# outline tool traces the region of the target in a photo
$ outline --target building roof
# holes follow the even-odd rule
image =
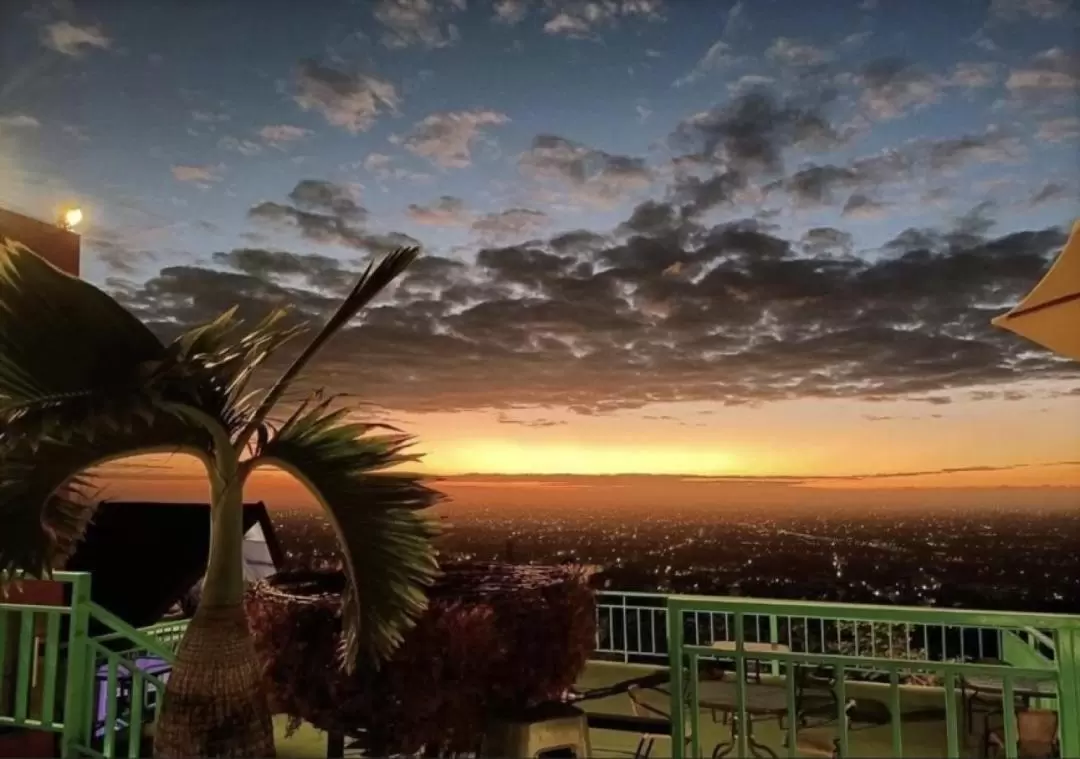
[[[91,599],[133,626],[139,627],[155,623],[200,580],[205,570],[209,547],[209,506],[204,503],[173,503],[102,501],[81,544],[64,568],[70,571],[91,572]],[[283,555],[265,505],[261,502],[244,504],[244,528],[246,533],[257,527],[265,548],[244,545],[254,564],[252,579],[268,574],[266,553],[273,567],[282,566]]]
[[[0,207],[0,243],[5,239],[11,239],[24,245],[65,272],[78,276],[80,272],[80,239],[79,235],[55,225]]]

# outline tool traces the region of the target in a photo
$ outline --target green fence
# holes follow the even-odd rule
[[[961,757],[967,700],[977,687],[1000,686],[1002,752],[1011,758],[1017,755],[1016,713],[1026,700],[1041,707],[1049,703],[1058,713],[1060,757],[1080,757],[1080,649],[1080,618],[1070,616],[778,601],[758,599],[674,596],[666,598],[666,644],[671,675],[672,756],[702,756],[702,708],[715,711],[717,706],[702,702],[701,689],[717,674],[701,675],[719,660],[731,662],[734,672],[726,689],[730,700],[720,705],[737,729],[732,729],[730,751],[737,758],[759,754],[750,729],[757,709],[751,688],[773,687],[773,701],[778,701],[776,688],[783,688],[783,703],[772,711],[783,726],[787,755],[799,756],[800,715],[797,690],[811,672],[826,673],[836,707],[835,750],[839,756],[851,756],[848,690],[871,680],[879,681],[886,694],[892,756],[904,756],[904,718],[900,687],[913,682],[939,694],[946,732],[946,756]],[[976,651],[960,655],[954,642],[974,639],[981,630],[999,641],[1000,653],[1019,641],[1028,644],[1032,654],[1023,665],[979,662]],[[730,627],[728,636],[710,642],[700,641],[701,615],[721,616]],[[748,681],[749,667],[767,663],[767,670],[780,675],[779,682],[764,686]],[[761,641],[757,630],[762,616],[771,619],[772,641]],[[940,631],[938,645],[926,631]]]
[[[907,621],[890,626],[839,620],[781,618],[774,614],[748,611],[743,614],[745,639],[749,642],[777,643],[805,653],[834,653],[847,649],[858,653],[873,650],[882,655],[910,658],[913,653],[936,660],[982,661],[996,659],[1020,666],[1051,660],[1056,656],[1051,636],[1033,628],[1004,629]],[[595,659],[645,664],[666,664],[669,654],[667,639],[667,594],[601,590],[597,593]],[[683,641],[701,646],[734,639],[734,616],[731,612],[697,611],[688,617]],[[779,662],[771,662],[772,674],[779,674]],[[754,599],[745,599],[753,607]]]
[[[138,631],[90,600],[90,574],[59,572],[52,579],[69,586],[69,601],[60,607],[0,601],[0,662],[4,676],[0,680],[0,726],[40,730],[59,734],[59,752],[62,757],[140,757],[143,723],[152,722],[157,712],[152,707],[164,689],[163,679],[137,666],[140,659],[172,660],[185,623],[163,623]],[[94,637],[88,635],[92,620],[107,631]]]
[[[964,696],[975,677],[995,678],[1000,682],[1005,756],[1017,755],[1015,711],[1033,682],[1047,685],[1034,705],[1058,711],[1060,756],[1080,757],[1080,617],[706,597],[604,592],[598,594],[596,658],[671,666],[672,755],[678,759],[712,753],[702,740],[702,688],[711,687],[698,673],[703,663],[726,670],[733,696],[727,712],[732,723],[750,725],[753,688],[770,687],[783,693],[788,756],[798,756],[799,711],[797,686],[806,671],[829,671],[833,702],[841,704],[871,680],[889,707],[888,735],[893,756],[905,756],[903,700],[913,683],[921,683],[940,700],[946,732],[944,753],[959,758],[965,722]],[[165,678],[139,665],[149,659],[171,662],[187,622],[167,622],[136,630],[90,600],[90,576],[83,573],[57,573],[55,579],[69,586],[69,602],[55,607],[0,600],[0,725],[56,733],[62,757],[140,757],[143,727],[154,721]],[[839,708],[835,725],[835,748],[841,756],[851,756],[849,713]],[[731,756],[745,757],[756,753],[752,734],[732,729]],[[772,681],[763,686],[746,675],[758,666]],[[91,621],[106,631],[93,637],[89,636]]]

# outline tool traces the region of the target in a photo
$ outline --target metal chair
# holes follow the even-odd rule
[[[1053,759],[1060,756],[1060,747],[1058,741],[1058,733],[1059,717],[1057,711],[1040,709],[1023,709],[1016,712],[1017,756],[1021,759]],[[989,757],[1007,756],[1006,741],[1003,727],[987,731],[985,753]]]
[[[632,685],[627,689],[627,694],[630,700],[632,713],[635,717],[656,717],[666,720],[670,723],[671,715],[664,711],[645,702],[642,696],[642,689],[637,685]],[[665,739],[669,740],[673,736],[669,733],[662,734],[656,733],[642,733],[634,755],[635,759],[646,759],[650,754],[657,740]],[[684,722],[683,731],[685,745],[689,746],[692,739],[690,725]]]
[[[960,676],[961,699],[964,709],[966,730],[969,735],[974,731],[976,711],[980,712],[983,716],[984,721],[996,713],[1000,713],[1001,705],[1000,698],[993,698],[973,687],[964,676]],[[1007,662],[994,658],[982,657],[971,660],[973,664],[984,664],[1002,667],[1009,666]],[[984,707],[978,710],[976,706]]]
[[[811,726],[810,717],[816,717],[815,724],[828,724],[836,720],[840,713],[840,707],[835,689],[835,675],[831,668],[798,666],[796,670],[796,716],[799,728]],[[786,726],[786,714],[780,720],[781,730]]]
[[[839,738],[815,734],[808,734],[799,732],[796,744],[799,755],[805,757],[818,757],[822,759],[840,759],[840,742]]]

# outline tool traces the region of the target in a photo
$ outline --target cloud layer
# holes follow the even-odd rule
[[[794,398],[925,399],[947,402],[946,391],[1014,381],[1029,376],[1076,376],[1073,368],[989,326],[990,318],[1030,289],[1063,241],[1063,231],[1051,228],[994,236],[980,208],[942,229],[908,229],[869,258],[853,256],[850,234],[822,227],[792,240],[753,218],[702,226],[674,205],[648,200],[610,235],[578,230],[520,244],[482,248],[471,263],[433,255],[422,257],[390,296],[331,344],[317,372],[334,392],[362,392],[366,400],[406,412],[535,406],[568,407],[584,415],[669,401],[713,401],[742,404]],[[352,265],[335,258],[259,249],[240,249],[214,255],[214,267],[170,266],[144,284],[121,288],[122,300],[164,333],[205,320],[235,303],[252,320],[274,306],[291,305],[299,317],[324,318],[356,275],[363,258]],[[313,239],[333,239],[369,252],[390,241],[364,230],[364,212],[342,189],[311,180],[296,185],[289,204],[268,202],[251,209],[257,219],[291,224]],[[462,210],[445,198],[438,206],[449,215]]]

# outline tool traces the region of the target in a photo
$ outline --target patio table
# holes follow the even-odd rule
[[[785,688],[747,684],[745,688],[745,710],[747,718],[746,732],[748,748],[754,757],[777,758],[775,751],[754,739],[752,727],[755,719],[776,719],[781,726],[788,710],[787,695]],[[716,745],[712,753],[713,759],[728,756],[736,747],[740,730],[737,691],[737,683],[728,681],[705,681],[699,685],[699,708],[711,710],[715,716],[718,712],[725,715],[725,722],[731,725],[731,738]],[[662,686],[655,689],[670,696],[670,691]]]
[[[742,648],[745,653],[752,654],[790,653],[791,649],[787,645],[775,643],[745,642]],[[709,647],[717,652],[732,653],[738,650],[736,641],[715,641]],[[756,682],[761,683],[761,658],[745,657],[754,663],[754,678]]]

